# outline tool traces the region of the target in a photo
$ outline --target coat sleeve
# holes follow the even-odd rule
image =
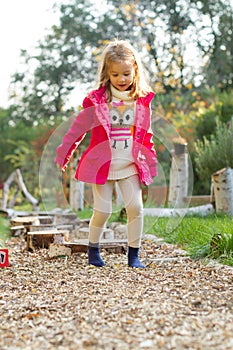
[[[91,130],[93,122],[93,108],[91,107],[85,109],[81,111],[75,119],[73,123],[68,131],[64,136],[61,144],[57,147],[56,151],[56,155],[55,162],[59,165],[62,170],[65,170],[70,159],[72,155],[76,149],[82,141],[85,136],[87,132]]]
[[[146,128],[147,129],[144,135],[143,139],[143,143],[144,151],[146,155],[147,163],[152,177],[157,176],[158,172],[157,171],[157,156],[153,140],[153,131],[151,125],[151,102],[153,98],[156,95],[152,92],[147,96],[147,100],[145,104],[149,107],[145,110],[148,117],[148,118],[145,119],[148,120],[148,124]]]

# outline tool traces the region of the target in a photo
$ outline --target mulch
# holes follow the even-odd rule
[[[193,261],[177,246],[169,245],[150,236],[145,236],[142,243],[141,260],[147,265],[147,269],[132,269],[127,266],[127,255],[101,252],[107,266],[101,268],[97,268],[88,265],[86,253],[77,254],[70,257],[48,258],[48,251],[44,249],[31,253],[26,251],[26,245],[22,238],[11,238],[8,243],[10,267],[0,269],[0,281],[1,285],[0,306],[1,319],[0,330],[0,350],[31,349],[72,349],[104,349],[108,350],[145,349],[187,349],[224,350],[233,349],[233,268],[199,260]]]

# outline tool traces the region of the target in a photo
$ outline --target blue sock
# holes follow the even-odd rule
[[[128,264],[130,267],[137,268],[145,268],[145,266],[140,262],[138,257],[139,249],[139,248],[128,247]]]
[[[88,248],[88,263],[97,267],[101,267],[105,265],[105,264],[100,255],[100,249],[99,244],[95,244],[89,243]]]

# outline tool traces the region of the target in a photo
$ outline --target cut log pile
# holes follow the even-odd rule
[[[10,231],[13,236],[23,236],[26,242],[26,249],[31,252],[40,249],[48,249],[48,254],[50,258],[61,256],[68,256],[79,253],[87,252],[89,229],[89,219],[79,220],[76,214],[59,212],[54,214],[37,213],[34,215],[19,215],[10,219]],[[117,237],[117,226],[114,226],[115,230],[108,228],[104,229],[103,235],[100,244],[101,249],[104,249],[110,252],[119,253],[125,252],[127,244],[126,235],[126,228],[124,232],[124,238],[122,238],[122,226],[121,224],[120,233],[121,238],[115,238],[115,234]]]

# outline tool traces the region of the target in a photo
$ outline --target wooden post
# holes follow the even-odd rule
[[[186,150],[187,142],[182,138],[182,143],[174,142],[174,152],[172,156],[172,160],[170,172],[170,183],[169,190],[168,203],[170,207],[176,207],[181,208],[185,205],[185,201],[184,197],[187,197],[188,193],[188,154]]]
[[[231,168],[223,168],[212,175],[213,184],[216,210],[217,213],[225,213],[229,215],[233,215],[233,169]]]
[[[76,180],[75,177],[75,173],[77,165],[77,158],[72,158],[72,160],[70,163],[70,184],[69,201],[71,209],[73,209],[77,211],[79,210],[83,210],[84,208],[84,183]]]

